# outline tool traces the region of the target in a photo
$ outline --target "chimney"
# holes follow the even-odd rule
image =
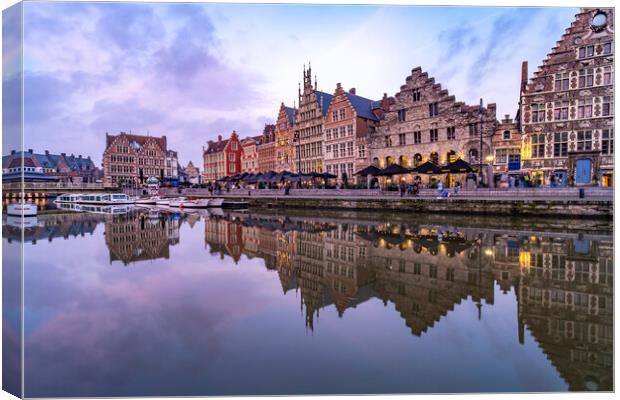
[[[337,89],[340,89],[342,87],[341,83],[337,83]]]
[[[356,95],[356,90],[353,86],[353,88],[350,88],[349,91],[350,94]]]
[[[218,135],[218,141],[222,141],[222,136],[220,135]]]
[[[49,155],[49,153],[50,155],[49,150],[45,150],[45,155]]]
[[[82,154],[78,155],[78,159],[82,159],[82,155],[80,155]]]
[[[527,61],[523,61],[522,63],[521,80],[521,91],[524,92],[527,84],[528,76],[528,63]]]
[[[33,153],[33,149],[28,149],[28,153],[32,153],[31,154]]]
[[[62,152],[64,153],[61,153],[62,158],[63,157],[66,157],[66,153]]]
[[[11,155],[12,155],[16,154],[16,150],[11,150]]]

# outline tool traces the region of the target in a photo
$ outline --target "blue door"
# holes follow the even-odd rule
[[[575,179],[576,183],[585,184],[590,183],[591,177],[591,160],[587,159],[581,159],[576,161],[576,174]]]

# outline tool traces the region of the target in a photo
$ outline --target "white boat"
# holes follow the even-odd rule
[[[12,203],[7,206],[7,214],[14,216],[37,216],[37,206],[32,203],[21,203]]]
[[[144,197],[138,198],[135,200],[135,204],[140,205],[140,204],[147,205],[153,205],[158,204],[156,203],[162,199],[158,196],[151,196],[149,197]]]
[[[180,197],[170,201],[170,207],[189,208],[204,208],[208,207],[210,202],[209,199]]]
[[[209,199],[209,203],[208,206],[211,207],[222,207],[223,202],[224,204],[224,199],[222,198],[211,198],[213,199]]]
[[[170,205],[170,201],[173,199],[160,199],[155,202],[156,205],[161,206],[166,206]]]
[[[171,207],[181,207],[183,203],[186,199],[185,197],[179,197],[170,200],[168,205]]]
[[[56,203],[71,203],[94,204],[110,205],[119,204],[133,204],[135,201],[126,194],[122,193],[90,193],[88,194],[63,194],[57,197],[54,201]]]

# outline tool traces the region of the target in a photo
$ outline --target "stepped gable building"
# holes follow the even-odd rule
[[[206,149],[203,146],[204,178],[204,182],[213,182],[225,176],[232,176],[241,172],[241,161],[243,150],[237,133],[233,130],[230,139],[223,139],[221,135],[218,135],[218,141],[209,140]]]
[[[263,130],[260,144],[257,145],[258,161],[258,171],[261,172],[274,171],[276,166],[276,127],[272,124],[266,124]]]
[[[201,183],[201,179],[200,170],[198,167],[195,167],[191,160],[185,168],[185,173],[187,177],[188,182],[191,184],[199,184]]]
[[[108,186],[116,186],[120,184],[129,184],[133,185],[142,184],[150,177],[154,177],[163,183],[165,176],[165,165],[167,153],[167,141],[166,136],[159,137],[131,134],[121,132],[117,135],[106,134],[106,148],[103,154],[104,184]]]
[[[523,169],[528,171],[543,183],[547,183],[553,173],[561,184],[613,186],[613,140],[614,50],[614,17],[612,8],[601,9],[583,8],[528,83],[527,78],[527,63],[523,64],[521,104],[523,143]]]
[[[293,131],[295,167],[293,171],[310,172],[323,172],[323,130],[324,118],[327,113],[332,97],[332,95],[316,90],[317,85],[316,76],[314,87],[311,81],[311,66],[303,72],[304,87],[302,93],[301,88],[298,89],[299,107],[295,115],[295,121]]]
[[[296,110],[281,103],[276,123],[276,161],[275,170],[278,172],[294,170],[293,160],[294,156],[293,141],[293,130],[295,119],[295,114]]]
[[[444,89],[417,66],[406,79],[406,83],[402,85],[376,131],[370,135],[370,157],[373,164],[383,168],[394,163],[407,167],[414,167],[429,160],[441,165],[460,158],[472,163],[480,163],[480,140],[481,132],[483,138],[482,161],[491,153],[491,138],[495,130],[496,120],[496,104],[490,103],[486,108],[476,105],[472,107],[458,101]]]
[[[498,173],[520,173],[521,165],[521,134],[517,122],[517,118],[513,119],[507,114],[498,124],[492,139],[494,173]]]
[[[336,175],[339,184],[345,179],[349,182],[353,182],[355,178],[354,172],[366,167],[369,163],[367,147],[367,138],[369,134],[379,123],[379,117],[373,110],[379,107],[380,103],[357,95],[354,87],[347,92],[343,89],[340,83],[338,83],[326,115],[324,125],[324,168],[326,172]]]
[[[241,166],[242,172],[255,173],[259,172],[258,154],[257,147],[261,144],[262,140],[262,135],[252,137],[248,137],[241,140],[241,144],[243,151],[241,158]]]

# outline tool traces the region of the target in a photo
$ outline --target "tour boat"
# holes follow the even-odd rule
[[[80,205],[81,211],[86,212],[101,214],[115,215],[120,214],[126,214],[130,211],[130,207],[126,205],[105,205],[85,204]]]
[[[133,204],[135,201],[126,194],[122,193],[91,193],[87,194],[63,194],[57,197],[54,203],[71,203],[94,204],[110,205],[119,204]]]
[[[174,200],[167,198],[169,199],[163,198],[165,199],[156,200],[155,204],[159,206],[166,206],[170,205],[171,200]]]
[[[7,206],[7,214],[15,216],[37,216],[37,206],[32,203],[21,203],[12,203]]]

